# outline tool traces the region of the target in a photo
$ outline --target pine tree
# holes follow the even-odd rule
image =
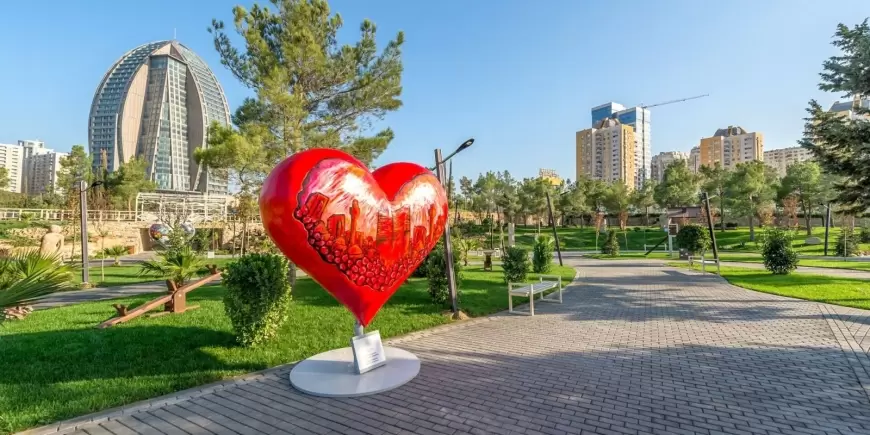
[[[255,4],[249,11],[239,5],[233,9],[235,29],[243,41],[244,49],[236,48],[224,30],[224,22],[213,19],[211,30],[222,63],[246,86],[256,92],[256,99],[247,99],[232,118],[238,126],[254,123],[264,126],[271,137],[262,143],[277,161],[288,155],[309,148],[342,148],[368,165],[381,154],[393,138],[393,132],[388,128],[368,137],[363,136],[364,127],[400,107],[402,64],[400,51],[405,37],[401,32],[377,54],[376,26],[366,19],[360,26],[360,39],[356,44],[339,46],[337,34],[343,23],[340,15],[332,15],[326,0],[272,0],[274,9]]]
[[[810,115],[806,120],[804,138],[800,144],[811,151],[825,171],[845,178],[836,185],[837,195],[836,200],[844,210],[851,212],[864,212],[870,205],[870,122],[867,121],[870,111],[856,103],[854,110],[857,116],[853,119],[845,119],[841,114],[825,111],[817,101],[811,100],[807,110]],[[848,98],[862,99],[870,96],[870,25],[867,19],[851,29],[843,24],[839,24],[832,44],[841,50],[841,54],[824,61],[819,90],[839,93]]]

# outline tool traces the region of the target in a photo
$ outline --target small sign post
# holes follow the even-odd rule
[[[355,370],[357,374],[362,374],[382,366],[386,365],[386,355],[382,343],[379,331],[373,331],[361,336],[356,336],[351,339],[351,347],[353,351]]]

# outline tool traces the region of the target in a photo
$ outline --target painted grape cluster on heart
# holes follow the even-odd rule
[[[364,327],[426,257],[442,235],[448,214],[446,193],[434,175],[427,169],[412,163],[392,163],[372,172],[350,155],[334,149],[314,149],[295,154],[278,165],[265,180],[260,199],[260,209],[265,229],[282,252],[351,311]]]
[[[308,243],[317,250],[322,259],[328,263],[333,264],[353,282],[359,286],[367,286],[377,291],[381,291],[392,286],[395,282],[405,275],[408,270],[412,270],[425,258],[426,253],[423,249],[411,250],[401,257],[389,263],[382,258],[380,251],[374,247],[374,240],[354,240],[354,235],[340,230],[327,228],[323,220],[318,219],[316,201],[321,199],[320,196],[311,196],[306,203],[313,202],[312,207],[301,205],[294,213],[295,217],[302,222],[308,232]],[[359,209],[358,201],[354,201],[351,211]]]

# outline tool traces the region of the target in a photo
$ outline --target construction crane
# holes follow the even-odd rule
[[[701,98],[709,96],[709,94],[704,94],[685,98],[672,100],[664,102],[648,105],[640,104],[642,117],[641,124],[643,126],[642,141],[642,147],[641,151],[642,157],[642,168],[644,182],[646,182],[648,178],[648,174],[646,172],[646,141],[647,131],[645,121],[645,112],[647,108],[660,106],[678,103]]]

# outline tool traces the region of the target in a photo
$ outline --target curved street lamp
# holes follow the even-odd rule
[[[446,220],[443,234],[448,284],[451,299],[452,311],[454,319],[457,319],[460,311],[458,305],[457,291],[452,248],[450,233],[450,220],[448,215]],[[454,151],[445,158],[442,158],[440,147],[435,149],[435,166],[429,169],[434,170],[439,181],[443,185],[450,182],[446,177],[444,164],[457,154],[471,146],[474,142],[474,138],[470,138],[464,142]]]

